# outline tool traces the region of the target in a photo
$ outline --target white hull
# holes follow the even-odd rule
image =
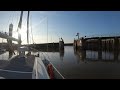
[[[34,67],[33,68],[32,79],[50,79],[45,66],[44,65],[41,59],[42,58],[36,57],[35,60]]]

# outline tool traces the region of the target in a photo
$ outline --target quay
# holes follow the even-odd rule
[[[111,36],[109,37],[89,37],[91,38],[82,37],[78,39],[74,39],[73,46],[74,44],[74,47],[79,49],[86,50],[108,50],[113,51],[120,50],[120,36]]]

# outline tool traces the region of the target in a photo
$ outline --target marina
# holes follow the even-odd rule
[[[22,12],[21,10],[20,17],[17,30],[18,34],[18,39],[12,37],[13,31],[13,26],[12,22],[9,26],[9,33],[5,32],[6,33],[0,33],[0,37],[4,39],[8,39],[7,40],[6,48],[7,47],[6,49],[4,44],[4,47],[1,43],[1,52],[3,52],[3,53],[2,57],[3,57],[5,52],[8,51],[6,54],[9,52],[10,53],[6,56],[9,56],[9,59],[8,57],[6,62],[4,59],[6,58],[2,58],[2,60],[0,60],[1,62],[0,75],[1,79],[55,79],[59,78],[64,79],[64,78],[59,72],[53,65],[51,62],[44,57],[44,59],[41,59],[41,57],[39,57],[39,53],[37,54],[33,54],[32,51],[38,52],[39,51],[35,48],[31,46],[29,43],[29,16],[30,12],[28,10],[27,19],[27,35],[26,33],[27,39],[27,45],[21,45],[22,42],[21,37],[21,33],[20,32],[22,25],[23,10]],[[63,49],[64,48],[64,44],[60,44],[64,42],[62,41],[60,41],[60,42],[57,46]],[[19,43],[13,46],[12,41],[15,41]],[[46,49],[47,47],[47,51],[48,49],[48,45],[47,45]],[[17,55],[15,52],[16,49]],[[13,54],[15,55],[13,58]],[[57,73],[57,77],[56,75]]]
[[[119,53],[117,57],[118,57],[118,59],[114,59],[114,52],[108,52],[102,51],[102,59],[97,58],[99,57],[97,51],[93,51],[89,50],[86,51],[86,56],[84,52],[79,51],[75,51],[73,46],[65,46],[64,51],[62,52],[43,52],[39,51],[41,59],[44,59],[44,56],[49,60],[60,73],[65,79],[119,79],[120,77],[120,71],[119,73],[120,65],[120,51]],[[6,78],[11,79],[9,78],[15,79],[19,79],[17,78],[23,79],[32,79],[32,70],[33,62],[26,62],[23,60],[24,61],[19,61],[15,60],[15,56],[13,57],[14,59],[10,61],[9,58],[9,52],[7,52],[5,53],[0,55],[0,76]],[[32,52],[35,54],[38,54],[34,52]],[[26,68],[24,70],[21,68]],[[1,59],[5,58],[4,59],[4,60]],[[22,69],[23,71],[21,72]],[[60,77],[59,79],[61,79]],[[17,74],[17,77],[16,76]]]
[[[105,21],[102,19],[96,18],[97,21],[99,24],[94,23],[93,26],[89,26],[93,24],[88,20],[94,20],[90,18],[83,12],[75,13],[71,12],[71,15],[67,13],[63,12],[53,15],[48,13],[35,12],[29,11],[19,11],[16,16],[18,20],[19,21],[14,21],[15,15],[13,18],[11,14],[11,16],[13,19],[9,21],[7,26],[1,29],[7,28],[9,30],[6,30],[0,31],[0,40],[1,38],[0,47],[0,79],[120,79],[120,35],[118,31],[117,33],[119,34],[106,35],[102,35],[105,33],[105,30],[101,31],[98,29],[100,28],[105,29],[101,26],[99,28],[96,26],[102,25],[104,26],[107,23],[102,24],[104,23],[99,22],[101,20]],[[103,34],[99,35],[89,36],[90,33],[89,28],[92,32],[96,32],[96,28]],[[5,12],[3,12],[3,16],[2,15],[0,16],[4,18]],[[79,25],[78,21],[83,20]],[[88,17],[88,19],[82,18],[80,17]],[[44,14],[44,15],[40,17],[40,14]],[[88,30],[87,33],[83,30]],[[103,12],[101,12],[101,15],[103,15]],[[63,16],[65,20],[62,20]],[[108,28],[112,30],[114,28]],[[71,18],[74,17],[74,14],[76,18]],[[77,31],[72,31],[74,29]],[[94,14],[93,12],[89,13],[89,14],[93,13]],[[95,16],[98,17],[102,17],[100,16]],[[84,29],[82,30],[82,28],[86,28]],[[113,12],[109,12],[112,13],[113,15]],[[55,18],[56,16],[56,19],[52,19]],[[2,23],[5,24],[5,22]],[[9,11],[8,14],[10,13]],[[38,20],[40,19],[41,21]]]

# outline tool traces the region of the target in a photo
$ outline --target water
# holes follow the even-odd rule
[[[12,54],[7,51],[5,52],[0,52],[0,69],[2,69],[9,65],[10,61],[10,59],[14,57],[15,55]],[[15,53],[16,53],[16,52],[15,51]]]
[[[71,46],[65,46],[64,51],[57,52],[39,52],[42,59],[45,58],[49,59],[62,75],[67,79],[120,79],[120,53],[109,52],[107,51],[102,51],[102,53],[98,53],[98,51],[93,51],[87,50],[86,52],[84,51],[77,51]],[[6,52],[0,55],[0,57],[1,62],[0,63],[0,67],[4,67],[6,66],[2,64],[3,59],[5,61],[6,65],[9,64],[7,61],[12,56],[8,53],[10,52]],[[32,52],[35,54],[38,54],[34,52]],[[102,57],[99,56],[103,55],[102,56]]]
[[[11,58],[15,56],[17,56],[13,54],[8,52],[8,51],[5,52],[1,52],[0,55],[0,60],[6,60],[7,61]],[[18,53],[16,52],[15,52],[16,54]]]
[[[92,51],[88,50],[85,52],[79,51],[75,51],[73,47],[71,46],[65,46],[64,50],[65,51],[61,53],[57,52],[43,52],[43,54],[39,54],[43,57],[41,58],[44,58],[44,56],[50,60],[63,76],[67,79],[120,79],[120,56],[119,52],[117,56],[116,57],[116,53],[112,52],[102,51],[101,55],[103,56],[100,59],[99,56],[100,56],[97,51]],[[114,58],[118,57],[117,58],[117,59]]]

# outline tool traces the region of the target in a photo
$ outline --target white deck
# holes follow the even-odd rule
[[[35,61],[33,69],[32,79],[50,79],[48,74],[46,70],[46,68],[43,63],[41,59],[42,58],[36,57],[35,56]]]

